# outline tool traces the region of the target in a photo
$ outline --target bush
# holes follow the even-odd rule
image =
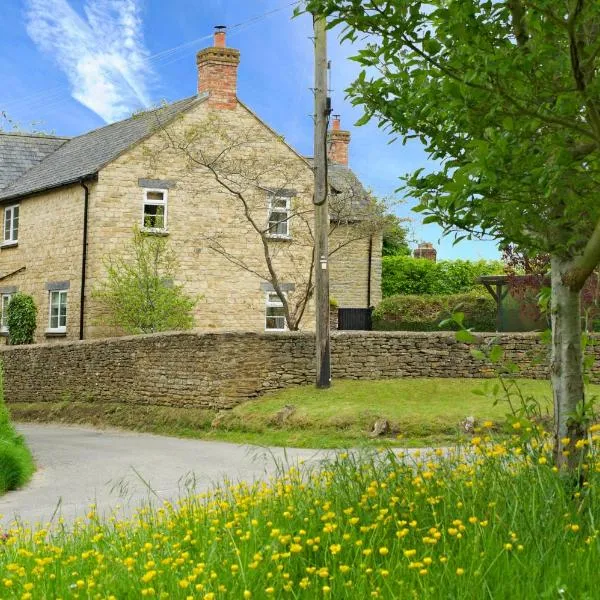
[[[33,460],[24,442],[22,437],[17,434],[10,422],[9,415],[4,403],[2,368],[0,367],[0,494],[17,488],[27,481],[33,471]]]
[[[373,329],[378,330],[419,331],[440,331],[439,323],[450,316],[454,312],[459,311],[465,314],[464,325],[477,331],[496,331],[496,304],[492,297],[474,292],[464,294],[444,295],[398,295],[385,298],[373,312]]]
[[[30,344],[34,342],[34,337],[36,326],[37,309],[34,300],[31,296],[21,293],[17,293],[12,296],[7,309],[7,325],[9,333],[9,343],[13,345]]]
[[[395,295],[404,294],[419,295],[417,294],[442,295],[464,293],[478,288],[483,290],[482,286],[476,283],[477,278],[483,275],[499,274],[503,273],[503,264],[499,261],[472,261],[462,260],[434,262],[426,259],[420,259],[403,256],[384,256],[382,260],[382,290],[384,298]]]

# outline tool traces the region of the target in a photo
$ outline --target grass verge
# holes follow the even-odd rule
[[[578,487],[552,468],[550,450],[542,444],[533,449],[531,441],[517,435],[500,443],[487,437],[446,457],[433,450],[414,463],[387,450],[376,454],[339,454],[336,459],[312,471],[292,467],[267,483],[245,484],[227,483],[209,493],[188,496],[158,509],[142,508],[131,520],[102,522],[93,510],[71,528],[32,531],[22,524],[9,531],[0,546],[0,597],[10,599],[155,597],[160,598],[198,598],[203,600],[283,598],[314,599],[418,598],[426,600],[479,598],[510,599],[554,598],[591,599],[597,597],[596,571],[600,560],[600,494],[600,463],[593,450],[584,467],[586,483]],[[600,438],[594,432],[589,442],[593,446]]]
[[[4,403],[2,380],[2,372],[0,366],[0,495],[8,491],[18,488],[27,482],[34,470],[33,459],[22,437],[17,434],[10,421],[9,414]]]
[[[277,446],[324,448],[338,448],[388,444],[407,446],[440,445],[455,442],[461,433],[460,423],[469,415],[480,421],[493,420],[497,429],[502,430],[509,407],[505,399],[495,404],[495,380],[461,379],[397,379],[374,381],[337,380],[329,390],[317,390],[311,386],[291,388],[266,395],[224,412],[203,409],[76,402],[11,404],[10,409],[15,420],[47,422],[48,421],[109,426],[161,434]],[[551,384],[545,381],[519,380],[519,388],[524,395],[536,399],[544,410],[551,410]],[[386,436],[373,439],[369,435],[375,422],[382,418],[389,422],[390,430]],[[591,386],[591,393],[598,393],[600,386]]]

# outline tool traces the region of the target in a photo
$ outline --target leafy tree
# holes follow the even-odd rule
[[[34,300],[32,296],[22,293],[17,293],[12,296],[7,308],[7,325],[9,333],[9,343],[13,345],[30,344],[34,342],[34,338],[36,327],[37,308]]]
[[[385,216],[383,236],[382,256],[411,256],[411,251],[407,239],[408,233],[407,229],[401,225],[403,221],[396,215],[390,214]]]
[[[94,296],[102,302],[109,315],[109,323],[133,334],[173,330],[185,330],[193,327],[193,310],[197,300],[186,295],[182,286],[174,283],[175,273],[177,266],[175,254],[168,246],[167,238],[145,233],[135,227],[130,248],[120,257],[106,259],[107,277],[103,284],[94,292]]]
[[[399,137],[420,139],[428,152],[441,165],[437,171],[425,175],[421,169],[406,180],[408,190],[419,199],[418,209],[426,215],[424,222],[439,223],[447,233],[456,232],[458,239],[489,236],[503,244],[514,243],[529,254],[546,253],[551,257],[552,380],[554,393],[555,453],[558,464],[574,469],[581,455],[574,443],[586,434],[579,291],[600,260],[600,205],[598,201],[600,156],[600,3],[595,0],[463,0],[451,2],[444,0],[308,0],[306,8],[331,15],[330,25],[344,24],[346,39],[355,40],[367,34],[368,44],[354,58],[365,68],[349,91],[353,101],[366,109],[362,123],[373,117]]]

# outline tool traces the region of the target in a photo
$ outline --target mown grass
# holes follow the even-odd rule
[[[33,459],[22,437],[17,434],[10,421],[9,415],[4,402],[2,375],[2,370],[0,365],[0,495],[8,491],[16,489],[27,482],[34,470]]]
[[[388,444],[400,446],[422,446],[447,444],[456,441],[461,432],[460,423],[469,415],[482,422],[491,418],[501,430],[510,407],[502,400],[496,404],[493,389],[499,383],[495,380],[467,379],[396,379],[375,381],[336,380],[329,390],[315,390],[313,386],[291,388],[266,395],[219,414],[213,410],[151,406],[133,406],[119,403],[101,404],[91,402],[27,403],[10,405],[15,420],[34,421],[51,421],[109,426],[161,434],[221,440],[262,445],[317,448],[340,448]],[[551,387],[547,381],[519,380],[518,384],[523,394],[535,398],[545,412],[551,408]],[[375,422],[382,418],[389,422],[391,430],[386,436],[374,439],[369,436]],[[292,406],[296,410],[282,423],[277,415],[286,406]],[[600,386],[590,386],[590,393],[598,393]]]
[[[157,509],[144,508],[128,521],[100,521],[94,509],[73,527],[34,530],[20,525],[9,531],[0,549],[0,597],[27,600],[54,598],[129,598],[136,597],[221,599],[278,598],[377,598],[464,599],[468,598],[519,599],[546,598],[597,599],[596,570],[600,560],[600,541],[597,527],[600,517],[600,463],[594,451],[583,468],[585,483],[577,486],[551,466],[549,448],[520,436],[533,426],[514,420],[515,435],[499,444],[482,432],[468,448],[460,448],[446,456],[439,449],[412,460],[391,452],[342,454],[311,472],[301,466],[290,468],[268,482],[254,484],[226,483],[208,493],[190,496]],[[588,443],[597,444],[600,438],[594,430]]]

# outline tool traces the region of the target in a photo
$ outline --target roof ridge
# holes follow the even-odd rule
[[[147,115],[164,109],[170,107],[172,107],[180,103],[192,100],[194,98],[201,98],[202,94],[194,94],[194,95],[169,103],[165,103],[156,107],[138,111],[133,113],[127,118],[112,122],[90,130],[68,139],[73,140],[90,134],[103,129],[107,129],[114,126],[120,125],[129,121],[139,118],[143,115]]]
[[[74,139],[71,137],[54,135],[50,134],[29,132],[10,132],[0,131],[0,136],[7,136],[30,137],[40,139],[58,139],[67,140]]]

